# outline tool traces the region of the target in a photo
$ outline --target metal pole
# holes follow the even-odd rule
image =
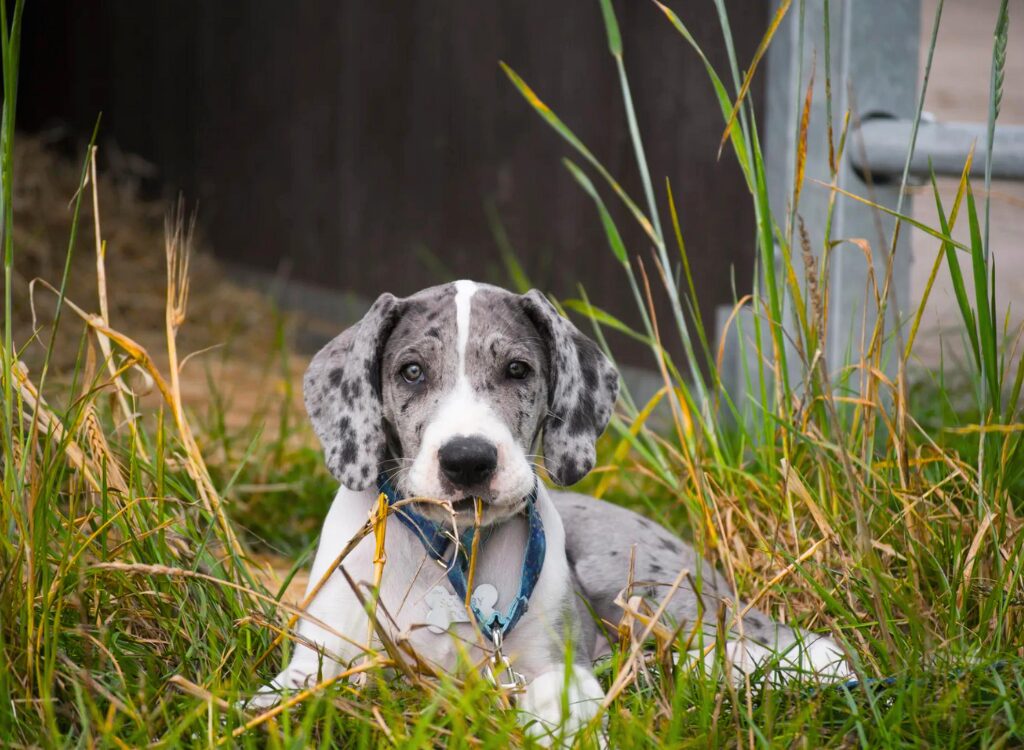
[[[803,5],[803,26],[795,5],[785,17],[770,45],[767,58],[766,123],[763,144],[772,212],[781,227],[790,216],[803,101],[815,59],[814,86],[807,137],[805,181],[797,212],[805,224],[819,269],[825,248],[830,242],[828,274],[829,300],[827,340],[824,352],[836,385],[851,363],[858,361],[877,315],[871,278],[881,287],[890,258],[894,218],[846,197],[836,196],[829,238],[824,237],[832,192],[815,181],[831,183],[824,67],[829,66],[832,84],[832,143],[837,144],[846,112],[851,112],[851,129],[859,127],[861,113],[909,122],[916,110],[920,11],[919,0],[858,0],[854,2],[832,1],[829,7],[830,43],[826,58],[824,34],[824,2],[809,2]],[[851,132],[838,171],[838,187],[895,210],[899,195],[899,179],[867,182],[850,157],[866,146],[859,132]],[[896,342],[892,335],[909,311],[910,232],[901,232],[895,250],[886,325],[890,345]],[[740,351],[745,349],[748,369],[755,367],[750,340],[752,328],[747,310],[743,348],[734,332],[726,339],[726,360],[732,363],[722,376],[736,403],[747,403],[748,397],[740,370],[744,369]],[[804,266],[798,233],[794,233],[794,248],[790,258],[799,279],[804,282]],[[781,278],[783,259],[778,255],[778,274]],[[863,240],[870,249],[870,257],[865,257]],[[800,362],[794,351],[790,361]]]
[[[919,127],[916,146],[910,165],[910,175],[927,179],[929,175],[929,161],[936,175],[959,177],[972,145],[975,151],[971,174],[978,177],[983,176],[986,161],[987,141],[986,124],[970,122],[922,122]],[[869,172],[877,180],[890,176],[899,177],[902,173],[913,122],[903,119],[871,118],[863,121],[854,136],[854,142],[860,141],[864,148],[854,148],[850,153],[851,164],[861,176]],[[993,145],[992,175],[994,179],[1024,180],[1024,126],[1001,125],[996,128]]]

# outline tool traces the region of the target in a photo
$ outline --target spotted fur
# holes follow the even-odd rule
[[[608,424],[618,392],[618,373],[597,346],[557,311],[537,289],[521,296],[488,285],[459,282],[467,293],[467,330],[460,333],[456,317],[456,283],[434,287],[404,299],[382,294],[362,320],[333,340],[313,359],[305,378],[305,402],[331,472],[349,489],[369,488],[380,471],[394,471],[398,487],[408,494],[444,495],[443,481],[433,486],[399,463],[420,454],[427,424],[436,419],[462,374],[496,420],[509,428],[513,444],[529,456],[542,433],[545,467],[552,480],[563,487],[578,482],[594,467],[596,441]],[[404,361],[414,359],[425,367],[429,383],[423,387],[407,388],[398,372]],[[528,362],[537,376],[519,383],[502,382],[501,371],[513,357]],[[449,356],[455,350],[463,351],[459,359]]]
[[[621,597],[638,594],[664,610],[665,623],[702,636],[706,647],[719,635],[736,684],[759,672],[775,683],[807,672],[824,679],[840,679],[849,672],[842,650],[832,639],[792,628],[737,600],[726,580],[688,544],[647,518],[600,500],[537,485],[532,465],[533,452],[542,435],[547,473],[560,485],[575,483],[594,467],[596,440],[609,422],[618,389],[618,374],[602,352],[535,290],[521,296],[490,286],[464,281],[429,289],[404,299],[382,294],[360,322],[340,335],[315,356],[305,377],[305,401],[331,471],[342,483],[325,523],[310,579],[308,616],[301,620],[293,660],[251,701],[253,706],[272,706],[280,688],[296,689],[340,674],[342,666],[360,658],[368,627],[366,610],[349,583],[372,581],[379,554],[371,535],[356,543],[344,562],[350,578],[332,570],[340,553],[363,528],[377,498],[373,478],[384,469],[403,495],[449,501],[460,529],[473,522],[473,512],[456,508],[468,496],[481,499],[488,543],[480,545],[475,578],[496,588],[499,608],[506,608],[519,592],[519,571],[528,530],[522,508],[533,487],[546,538],[544,562],[525,615],[507,636],[503,649],[528,684],[517,705],[538,740],[553,742],[560,726],[568,735],[595,719],[604,692],[589,666],[610,648],[606,632],[615,633],[622,618]],[[452,638],[429,631],[431,592],[448,582],[428,560],[421,541],[401,524],[389,524],[378,600],[389,617],[380,623],[440,670],[453,670],[469,650],[470,660],[481,664],[487,656],[472,623],[452,623]],[[439,465],[440,447],[460,436],[489,441],[498,457],[494,472],[470,489],[447,482]],[[695,649],[678,657],[711,670],[720,649]],[[419,510],[443,523],[453,518],[434,504],[420,503]],[[509,377],[512,360],[529,366],[527,377]],[[406,379],[403,368],[414,361],[424,377]],[[730,632],[718,632],[724,617],[730,618]]]
[[[553,481],[562,486],[573,485],[593,469],[596,458],[595,443],[608,424],[618,394],[619,378],[617,371],[595,343],[585,336],[569,321],[558,313],[548,300],[538,290],[532,290],[522,298],[524,308],[546,342],[551,360],[549,413],[544,426],[544,443],[545,465]]]
[[[379,360],[381,351],[404,306],[395,296],[385,293],[378,298],[361,321],[349,328],[326,345],[313,359],[304,376],[304,401],[313,426],[321,442],[327,467],[343,485],[354,490],[366,489],[375,483],[377,468],[385,456],[385,438],[380,390]]]

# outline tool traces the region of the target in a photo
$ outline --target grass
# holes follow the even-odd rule
[[[846,646],[862,682],[849,690],[802,684],[769,691],[755,681],[739,691],[660,661],[644,669],[623,650],[599,671],[603,683],[623,685],[606,712],[612,746],[1003,747],[1024,745],[1024,507],[1019,331],[1005,330],[991,283],[994,266],[987,249],[987,209],[965,176],[951,206],[925,191],[938,207],[939,227],[900,222],[901,231],[923,231],[936,240],[935,272],[951,274],[968,354],[964,372],[938,371],[910,385],[919,312],[910,315],[903,343],[887,328],[884,294],[867,322],[863,355],[834,371],[824,359],[832,236],[808,236],[800,219],[801,169],[785,217],[769,212],[758,129],[748,91],[756,64],[735,59],[722,0],[716,0],[730,59],[723,76],[706,61],[680,17],[664,6],[665,16],[706,67],[723,124],[723,142],[744,173],[755,210],[760,276],[752,294],[737,303],[751,312],[742,335],[756,363],[745,374],[749,401],[736,403],[717,377],[716,345],[699,318],[676,206],[666,182],[668,216],[657,215],[658,198],[633,112],[622,42],[610,1],[601,4],[643,188],[637,203],[524,80],[506,67],[510,80],[577,156],[565,166],[589,196],[640,313],[642,329],[626,332],[646,343],[666,384],[648,405],[625,395],[584,490],[642,508],[690,536],[743,593],[776,616],[834,635]],[[14,342],[11,328],[14,264],[12,159],[21,1],[1,6],[4,106],[0,145],[5,281],[3,368],[3,495],[0,522],[0,744],[15,746],[399,746],[503,747],[526,740],[489,685],[471,675],[393,679],[374,667],[359,686],[340,683],[297,696],[287,710],[252,716],[233,708],[287,659],[288,641],[269,649],[290,614],[246,564],[254,547],[276,545],[304,566],[332,486],[300,415],[288,410],[290,378],[283,341],[267,375],[283,385],[285,407],[238,430],[226,427],[230,404],[214,393],[208,414],[190,414],[181,400],[176,339],[187,318],[189,235],[181,214],[168,227],[167,351],[158,357],[109,324],[102,280],[96,306],[65,297],[66,278],[54,281],[58,316],[31,341]],[[56,328],[72,324],[82,331],[75,370],[58,374],[48,368]],[[1005,1],[994,36],[990,123],[997,118],[1007,31]],[[639,225],[652,251],[628,249],[606,203],[615,199]],[[590,315],[597,335],[627,329],[584,296],[565,305]],[[89,150],[72,210],[91,197],[96,182]],[[46,364],[31,374],[19,365],[27,346],[47,348]],[[647,423],[658,403],[668,407],[672,428],[659,433]],[[837,165],[847,142],[846,118],[830,139]],[[653,297],[669,300],[671,320],[655,320]],[[155,387],[156,398],[137,395],[140,370]],[[965,245],[949,239],[957,221],[971,229]],[[677,343],[686,356],[681,364],[667,353]],[[891,266],[873,270],[882,288]],[[394,653],[379,652],[373,662],[396,661]],[[797,321],[783,333],[786,311]],[[97,239],[98,270],[106,262]]]

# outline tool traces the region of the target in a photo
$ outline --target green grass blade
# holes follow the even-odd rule
[[[501,67],[515,87],[540,116],[595,169],[612,188],[645,232],[655,244],[660,243],[660,236],[655,230],[650,220],[643,213],[601,163],[579,139],[535,93],[515,71],[503,62],[500,62]]]
[[[942,246],[945,250],[954,293],[964,324],[964,328],[967,332],[971,341],[975,364],[980,369],[981,364],[981,353],[977,333],[977,322],[973,311],[970,305],[965,283],[960,265],[959,259],[951,242],[943,241]],[[951,232],[942,204],[934,171],[931,171],[931,183],[942,234],[949,236]],[[963,178],[964,195],[966,193],[966,184],[967,176],[966,171]]]
[[[971,248],[955,240],[951,237],[911,217],[839,187],[812,178],[811,181],[829,190],[883,212],[941,241],[948,243],[952,247],[968,253],[972,252]]]
[[[609,50],[615,60],[618,73],[631,141],[634,147],[635,157],[648,207],[648,216],[658,237],[663,239],[654,191],[634,109],[631,92],[624,64],[621,35],[611,0],[600,0],[602,12],[609,44]]]
[[[1009,16],[1008,11],[1008,0],[1002,0],[1000,6],[993,35],[993,49],[991,66],[989,100],[987,124],[987,144],[985,164],[985,217],[983,241],[986,265],[988,263],[989,255],[990,194],[995,127],[1001,106],[1005,69],[1008,35]]]
[[[758,65],[766,51],[773,37],[791,5],[791,0],[782,0],[779,4],[770,24],[760,42],[748,67],[738,94],[727,119],[725,130],[722,135],[719,146],[719,154],[730,135],[731,128],[735,121],[745,100]]]
[[[655,0],[655,3],[675,28],[697,54],[703,65],[712,84],[716,98],[724,120],[728,120],[731,110],[732,102],[718,74],[688,29],[677,15],[667,6]],[[750,192],[754,193],[755,187],[751,172],[748,150],[739,123],[734,121],[730,129],[730,141]]]
[[[620,234],[611,216],[589,177],[575,164],[570,159],[564,159],[563,163],[576,181],[591,198],[597,208],[605,235],[614,256],[621,265],[629,267],[628,254]]]
[[[607,35],[609,51],[613,56],[620,57],[623,51],[620,31],[612,4],[610,0],[600,0],[600,5]]]
[[[971,243],[975,297],[975,308],[977,316],[978,338],[981,350],[981,378],[987,394],[981,405],[984,415],[991,410],[998,414],[1000,410],[1000,379],[997,365],[998,331],[992,312],[993,300],[990,296],[989,275],[983,238],[972,189],[968,181],[966,196]]]
[[[4,445],[3,449],[4,467],[3,473],[4,489],[13,497],[17,489],[13,486],[14,468],[14,394],[11,373],[15,360],[12,323],[14,245],[13,230],[13,156],[21,26],[24,4],[23,0],[16,0],[10,26],[7,15],[8,3],[4,3],[0,11],[0,49],[4,90],[2,113],[0,120],[0,236],[3,242],[4,262],[4,312],[3,371],[0,375],[3,382]]]
[[[485,211],[491,231],[496,243],[507,274],[512,284],[512,288],[522,294],[532,289],[534,285],[520,262],[496,207],[492,200],[485,203]]]

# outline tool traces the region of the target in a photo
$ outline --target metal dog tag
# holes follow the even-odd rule
[[[484,621],[489,621],[495,610],[495,606],[498,600],[498,593],[496,587],[488,583],[483,583],[476,587],[471,598],[471,602]]]
[[[436,634],[441,634],[447,631],[452,623],[469,623],[470,619],[465,607],[461,601],[453,594],[449,592],[442,586],[438,584],[427,595],[425,600],[429,607],[426,617],[426,622],[429,632]]]

